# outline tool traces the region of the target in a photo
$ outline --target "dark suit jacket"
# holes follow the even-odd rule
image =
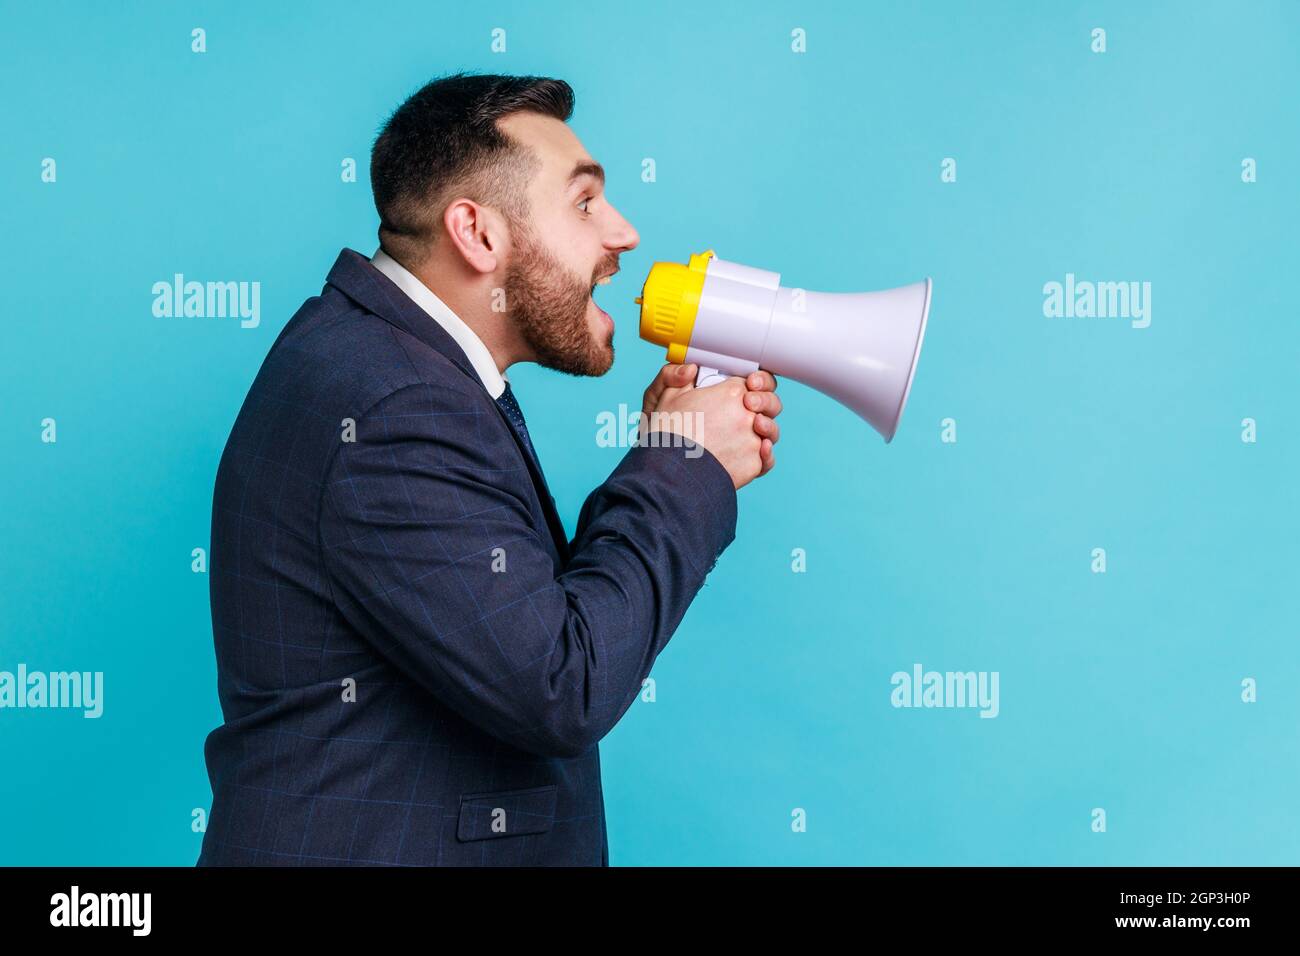
[[[608,864],[598,742],[624,714],[736,527],[736,494],[726,470],[706,449],[691,457],[680,447],[635,446],[583,505],[573,541],[568,542],[543,478],[454,340],[363,256],[345,248],[320,295],[307,300],[278,337],[248,393],[222,457],[215,485],[210,562],[211,605],[223,723],[206,738],[205,755],[214,797],[198,864]]]

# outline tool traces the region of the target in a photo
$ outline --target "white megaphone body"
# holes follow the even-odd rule
[[[745,376],[761,368],[780,376],[795,379],[839,401],[862,417],[889,442],[895,434],[911,388],[928,317],[932,284],[930,279],[883,291],[836,294],[780,286],[780,274],[722,260],[712,250],[691,256],[689,264],[654,262],[640,296],[640,337],[668,348],[668,362],[699,364],[697,386],[712,385],[731,375]]]

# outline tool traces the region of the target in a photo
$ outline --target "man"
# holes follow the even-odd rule
[[[223,723],[205,742],[214,799],[199,864],[519,864],[608,865],[598,742],[625,713],[720,553],[734,539],[737,489],[772,467],[780,405],[767,372],[696,390],[691,366],[666,366],[646,391],[643,409],[677,423],[703,421],[702,435],[649,434],[584,503],[573,540],[567,540],[505,370],[526,361],[578,375],[602,375],[612,364],[612,322],[591,296],[639,237],[603,194],[603,173],[566,124],[574,104],[569,84],[550,78],[455,75],[426,85],[393,113],[374,146],[371,166],[381,248],[371,260],[345,248],[319,296],[307,300],[276,340],[246,398],[221,460],[213,498],[211,597]]]

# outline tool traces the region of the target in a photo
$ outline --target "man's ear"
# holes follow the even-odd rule
[[[467,198],[460,198],[449,204],[444,213],[443,225],[452,245],[473,270],[486,274],[496,270],[507,250],[508,233],[500,217],[494,211]]]

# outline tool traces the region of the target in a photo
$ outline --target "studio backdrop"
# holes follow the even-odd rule
[[[1297,471],[1300,466],[1300,315],[1297,311],[1300,5],[1292,3],[343,3],[10,3],[1,36],[4,347],[0,351],[0,675],[80,673],[80,694],[0,707],[0,864],[193,864],[211,801],[203,740],[220,722],[208,595],[212,479],[236,412],[271,342],[346,246],[370,255],[378,245],[367,158],[380,122],[421,83],[455,70],[560,76],[577,91],[573,129],[608,172],[607,194],[642,236],[601,300],[617,322],[613,371],[591,380],[518,365],[510,376],[569,532],[586,494],[616,467],[663,349],[639,340],[635,298],[651,264],[704,252],[782,274],[782,284],[837,293],[934,280],[928,330],[905,416],[890,444],[842,405],[788,380],[776,471],[739,492],[739,530],[627,715],[601,744],[611,864],[1296,864],[1300,700]],[[169,291],[190,282],[231,284],[239,307],[189,315]]]

